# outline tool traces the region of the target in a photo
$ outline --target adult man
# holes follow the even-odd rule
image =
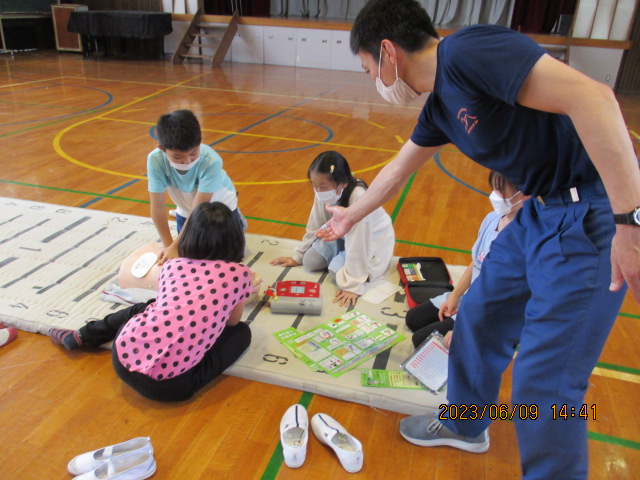
[[[504,28],[475,24],[440,41],[425,10],[415,0],[371,0],[356,18],[351,34],[351,47],[385,99],[394,103],[406,103],[425,91],[430,93],[412,136],[395,159],[382,169],[365,195],[347,209],[332,208],[333,217],[317,235],[330,241],[340,236],[367,213],[392,198],[412,174],[447,143],[453,143],[472,160],[505,175],[525,194],[538,198],[527,201],[515,221],[493,243],[480,275],[463,300],[454,329],[449,361],[448,402],[477,409],[476,420],[437,421],[431,416],[408,417],[400,423],[400,432],[410,442],[424,446],[447,445],[478,453],[487,450],[489,417],[482,407],[497,403],[501,375],[520,346],[513,368],[512,404],[537,407],[537,420],[515,418],[524,478],[587,478],[586,421],[578,415],[565,421],[553,417],[563,405],[577,413],[582,408],[589,378],[623,300],[623,276],[636,299],[640,301],[640,225],[614,225],[613,211],[617,214],[616,223],[640,221],[640,172],[622,115],[611,90],[552,58],[527,37]]]

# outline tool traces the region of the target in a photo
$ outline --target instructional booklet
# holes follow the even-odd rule
[[[435,331],[399,366],[414,377],[431,392],[435,394],[439,393],[446,386],[448,373],[448,350],[442,343],[442,335]]]
[[[274,333],[275,337],[310,368],[314,371],[322,370],[336,378],[379,353],[391,347],[405,338],[402,334],[358,311],[353,310],[342,315],[307,332],[302,333],[293,327]]]
[[[425,388],[412,376],[402,370],[386,370],[361,368],[361,385],[369,387],[408,389],[415,389],[420,390]]]
[[[413,263],[401,263],[401,266],[405,275],[407,282],[411,282],[424,281],[425,279],[423,275],[421,270],[421,266],[419,262]]]

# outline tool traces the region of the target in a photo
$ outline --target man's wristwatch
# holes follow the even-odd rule
[[[621,214],[613,214],[615,224],[626,225],[631,225],[640,226],[640,207],[636,207],[632,212]]]

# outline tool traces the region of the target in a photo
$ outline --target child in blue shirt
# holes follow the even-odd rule
[[[178,234],[193,209],[200,203],[218,201],[226,205],[246,231],[246,221],[238,208],[237,193],[233,184],[223,167],[222,158],[209,146],[201,143],[202,137],[200,125],[194,114],[188,110],[179,110],[160,116],[156,126],[158,145],[147,157],[147,173],[151,215],[165,250],[159,254],[160,263],[177,255],[178,236],[174,240],[169,229],[165,205],[165,191],[176,205],[176,218]]]

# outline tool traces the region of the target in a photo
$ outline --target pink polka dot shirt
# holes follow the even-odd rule
[[[131,318],[121,330],[115,342],[119,359],[122,365],[130,371],[139,372],[157,380],[173,378],[185,372],[200,362],[206,352],[212,347],[224,328],[233,308],[244,301],[252,293],[252,278],[250,268],[240,264],[217,261],[178,258],[165,262],[158,278],[158,295],[156,301],[148,306],[144,312]]]

